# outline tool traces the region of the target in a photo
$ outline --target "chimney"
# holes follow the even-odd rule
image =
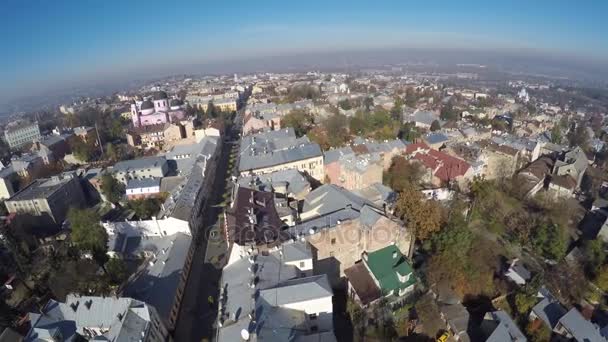
[[[399,256],[398,255],[397,251],[393,251],[392,255],[393,259],[395,259]]]

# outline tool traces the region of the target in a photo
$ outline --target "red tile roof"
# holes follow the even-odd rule
[[[435,177],[446,182],[466,174],[470,167],[470,165],[465,161],[436,150],[430,148],[425,144],[422,143],[418,144],[412,144],[407,146],[406,153],[411,155],[412,159],[420,161],[424,166],[432,170]]]

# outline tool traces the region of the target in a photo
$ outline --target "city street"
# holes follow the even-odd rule
[[[225,194],[230,192],[231,187],[230,178],[236,166],[234,157],[238,148],[240,129],[240,123],[228,126],[216,171],[216,177],[209,200],[204,209],[202,230],[195,239],[197,244],[191,269],[184,292],[183,299],[174,334],[174,341],[192,341],[213,340],[215,331],[214,325],[217,312],[217,299],[222,268],[225,261],[227,249],[219,226],[220,217],[223,213],[225,202]],[[242,110],[237,113],[236,122],[241,116]]]

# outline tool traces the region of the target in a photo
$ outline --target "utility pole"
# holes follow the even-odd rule
[[[104,153],[103,146],[102,144],[100,135],[98,131],[98,126],[96,121],[95,123],[95,128],[97,136],[97,140],[100,148],[101,154],[102,156]]]

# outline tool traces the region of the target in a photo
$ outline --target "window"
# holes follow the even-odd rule
[[[318,331],[318,327],[316,326],[311,326],[311,332],[316,332]]]
[[[336,239],[334,238],[332,238],[331,241],[331,245],[334,245],[336,243]]]
[[[317,318],[317,314],[315,313],[311,313],[313,314],[309,314],[309,319],[312,320],[316,320]]]
[[[334,257],[334,252],[333,251],[329,253],[330,258],[331,257]]]
[[[301,261],[303,262],[300,262],[300,268],[304,268],[305,266],[305,262]]]

